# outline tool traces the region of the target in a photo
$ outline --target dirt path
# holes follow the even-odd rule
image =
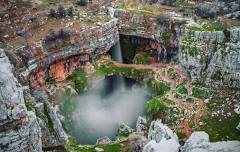
[[[185,112],[186,116],[184,120],[179,120],[178,126],[177,127],[188,137],[192,134],[191,126],[197,127],[199,124],[201,118],[206,112],[205,104],[204,103],[202,99],[196,98],[191,96],[192,88],[191,80],[183,70],[178,65],[170,64],[163,64],[157,63],[148,65],[136,64],[123,64],[115,62],[114,63],[115,66],[124,67],[130,67],[140,69],[149,69],[155,72],[157,74],[155,75],[157,80],[161,80],[169,84],[170,84],[171,88],[167,95],[169,99],[175,102],[180,111]],[[181,99],[174,97],[174,93],[178,84],[184,84],[182,83],[186,83],[187,91],[188,89],[189,94],[182,98]],[[167,67],[169,70],[169,68],[173,69],[175,73],[179,76],[176,80],[171,78],[166,72]],[[186,101],[187,98],[191,98],[194,102],[190,103]]]

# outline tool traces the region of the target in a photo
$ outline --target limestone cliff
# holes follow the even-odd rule
[[[6,152],[19,151],[35,151],[37,152],[42,151],[41,132],[40,128],[35,115],[33,112],[27,111],[24,101],[23,93],[23,89],[21,85],[17,81],[13,75],[11,70],[13,69],[6,55],[1,50],[0,55],[0,113],[0,149]]]
[[[214,86],[214,85],[219,86],[233,87],[240,88],[240,28],[233,28],[226,31],[200,31],[196,30],[188,29],[180,41],[179,62],[187,72],[191,75],[192,81],[196,82],[203,83]]]

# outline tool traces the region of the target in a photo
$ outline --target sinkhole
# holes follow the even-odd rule
[[[70,130],[71,134],[76,138],[79,144],[95,144],[98,139],[105,136],[109,137],[109,138],[114,141],[117,133],[118,124],[122,122],[134,128],[138,117],[143,115],[144,107],[147,100],[150,99],[151,95],[147,90],[142,87],[138,83],[131,79],[125,78],[121,76],[113,76],[107,77],[99,82],[92,88],[86,92],[80,95],[73,97],[72,101],[76,103],[75,109],[71,115],[72,124]]]
[[[95,144],[98,139],[106,136],[112,140],[116,140],[117,131],[119,123],[124,123],[133,128],[135,128],[136,122],[138,117],[144,115],[144,107],[146,102],[150,99],[152,94],[139,82],[121,75],[113,75],[111,76],[105,76],[105,78],[97,81],[95,85],[86,91],[71,98],[71,102],[74,103],[74,110],[66,116],[68,124],[68,132],[73,136],[74,136],[79,144]],[[110,49],[112,59],[119,63],[123,63],[120,42],[119,42],[114,46]]]

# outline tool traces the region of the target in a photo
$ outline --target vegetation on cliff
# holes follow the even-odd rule
[[[115,142],[110,144],[94,145],[87,145],[81,146],[77,144],[76,140],[72,137],[70,137],[69,140],[68,144],[65,147],[66,151],[69,152],[95,152],[95,149],[96,147],[104,149],[104,152],[120,152],[121,146],[119,142]]]

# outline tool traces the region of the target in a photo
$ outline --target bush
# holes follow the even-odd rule
[[[60,29],[57,34],[57,37],[61,39],[65,39],[69,37],[71,35],[66,31],[65,31],[62,29]]]
[[[133,60],[133,63],[138,64],[149,64],[151,61],[151,57],[146,54],[147,53],[140,53],[136,54]]]
[[[188,91],[186,85],[182,84],[180,85],[178,85],[177,88],[177,92],[181,94],[188,94]]]
[[[48,13],[48,16],[51,17],[57,17],[57,14],[55,10],[54,9],[50,9]]]
[[[165,116],[167,113],[168,108],[168,104],[170,101],[168,98],[164,97],[158,97],[154,98],[147,102],[147,103],[145,107],[145,111],[144,109],[145,114],[151,118],[151,119],[155,119]]]
[[[88,0],[76,0],[76,4],[80,5],[81,6],[86,6],[88,4]]]
[[[69,16],[73,16],[74,10],[74,8],[73,7],[69,7],[66,11],[67,15]]]
[[[66,17],[66,12],[63,6],[61,5],[59,5],[58,10],[57,12],[59,17],[62,18]]]

